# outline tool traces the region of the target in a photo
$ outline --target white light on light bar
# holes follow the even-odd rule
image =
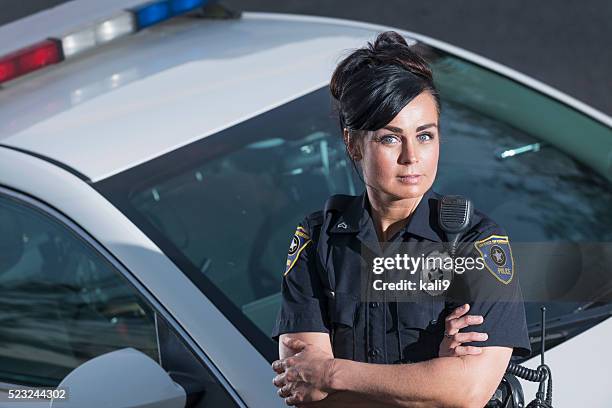
[[[132,13],[128,12],[123,12],[111,18],[79,31],[68,34],[61,39],[63,52],[66,59],[83,51],[135,32],[136,29]]]
[[[128,12],[124,12],[97,25],[96,30],[96,40],[100,43],[104,43],[129,34],[135,31],[135,25],[132,13]]]
[[[62,47],[65,58],[68,58],[79,53],[84,50],[91,48],[96,45],[95,32],[90,28],[79,31],[71,33],[65,36],[61,39]]]

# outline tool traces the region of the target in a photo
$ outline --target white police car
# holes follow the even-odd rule
[[[0,403],[12,407],[41,387],[66,387],[68,400],[56,393],[52,406],[175,407],[285,406],[271,382],[277,346],[269,337],[279,303],[279,287],[289,239],[300,217],[320,207],[333,192],[360,193],[361,184],[347,163],[327,87],[334,66],[347,50],[358,47],[390,27],[329,18],[263,13],[229,13],[221,7],[198,0],[110,1],[78,0],[0,28]],[[606,406],[611,396],[599,371],[612,363],[606,348],[595,349],[611,339],[610,306],[610,249],[598,243],[588,255],[578,243],[611,241],[612,120],[604,114],[515,71],[458,48],[418,34],[399,30],[430,60],[442,97],[442,153],[436,190],[466,195],[508,230],[513,242],[573,242],[576,248],[527,259],[520,272],[536,352],[538,348],[539,305],[549,308],[548,361],[553,370],[555,408],[589,400],[589,407]]]

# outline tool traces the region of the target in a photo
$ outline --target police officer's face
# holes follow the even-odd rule
[[[422,196],[432,184],[436,176],[439,152],[438,115],[434,99],[429,92],[423,92],[415,98],[401,110],[391,122],[381,129],[373,132],[367,132],[362,141],[361,147],[362,153],[361,165],[366,183],[376,188],[377,193],[384,193],[392,199],[415,198]]]

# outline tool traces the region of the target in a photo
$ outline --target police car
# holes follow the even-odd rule
[[[220,4],[195,0],[111,1],[75,0],[0,28],[0,406],[14,406],[38,392],[40,406],[186,407],[285,407],[272,383],[271,362],[277,357],[277,345],[269,337],[279,305],[280,280],[291,235],[301,217],[319,208],[331,193],[359,194],[363,187],[347,161],[327,88],[332,71],[346,51],[362,46],[390,27],[332,18],[232,11]],[[466,195],[509,232],[519,268],[535,355],[527,364],[539,364],[539,306],[548,306],[546,358],[553,371],[555,408],[588,401],[590,407],[606,406],[611,396],[600,371],[612,365],[607,346],[612,336],[610,297],[610,248],[602,243],[612,241],[612,118],[533,79],[477,55],[426,36],[398,29],[431,63],[442,97],[442,148],[436,191]],[[528,402],[536,391],[523,383]]]

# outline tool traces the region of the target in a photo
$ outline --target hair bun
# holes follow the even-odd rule
[[[373,51],[379,50],[388,46],[394,46],[401,45],[408,46],[407,42],[406,42],[405,38],[398,33],[394,31],[386,31],[379,34],[376,39],[372,47]]]
[[[337,110],[342,131],[345,127],[356,129],[379,129],[392,120],[408,102],[423,91],[428,91],[435,99],[438,115],[440,111],[440,98],[434,82],[431,69],[427,61],[420,55],[416,49],[410,46],[402,35],[394,31],[386,31],[378,34],[374,41],[368,41],[366,46],[354,50],[340,61],[333,72],[329,85],[334,110]]]
[[[404,37],[395,31],[386,31],[379,34],[374,42],[368,42],[368,58],[375,65],[394,65],[399,66],[415,75],[419,76],[430,82],[433,80],[432,71],[423,57],[411,49]]]

